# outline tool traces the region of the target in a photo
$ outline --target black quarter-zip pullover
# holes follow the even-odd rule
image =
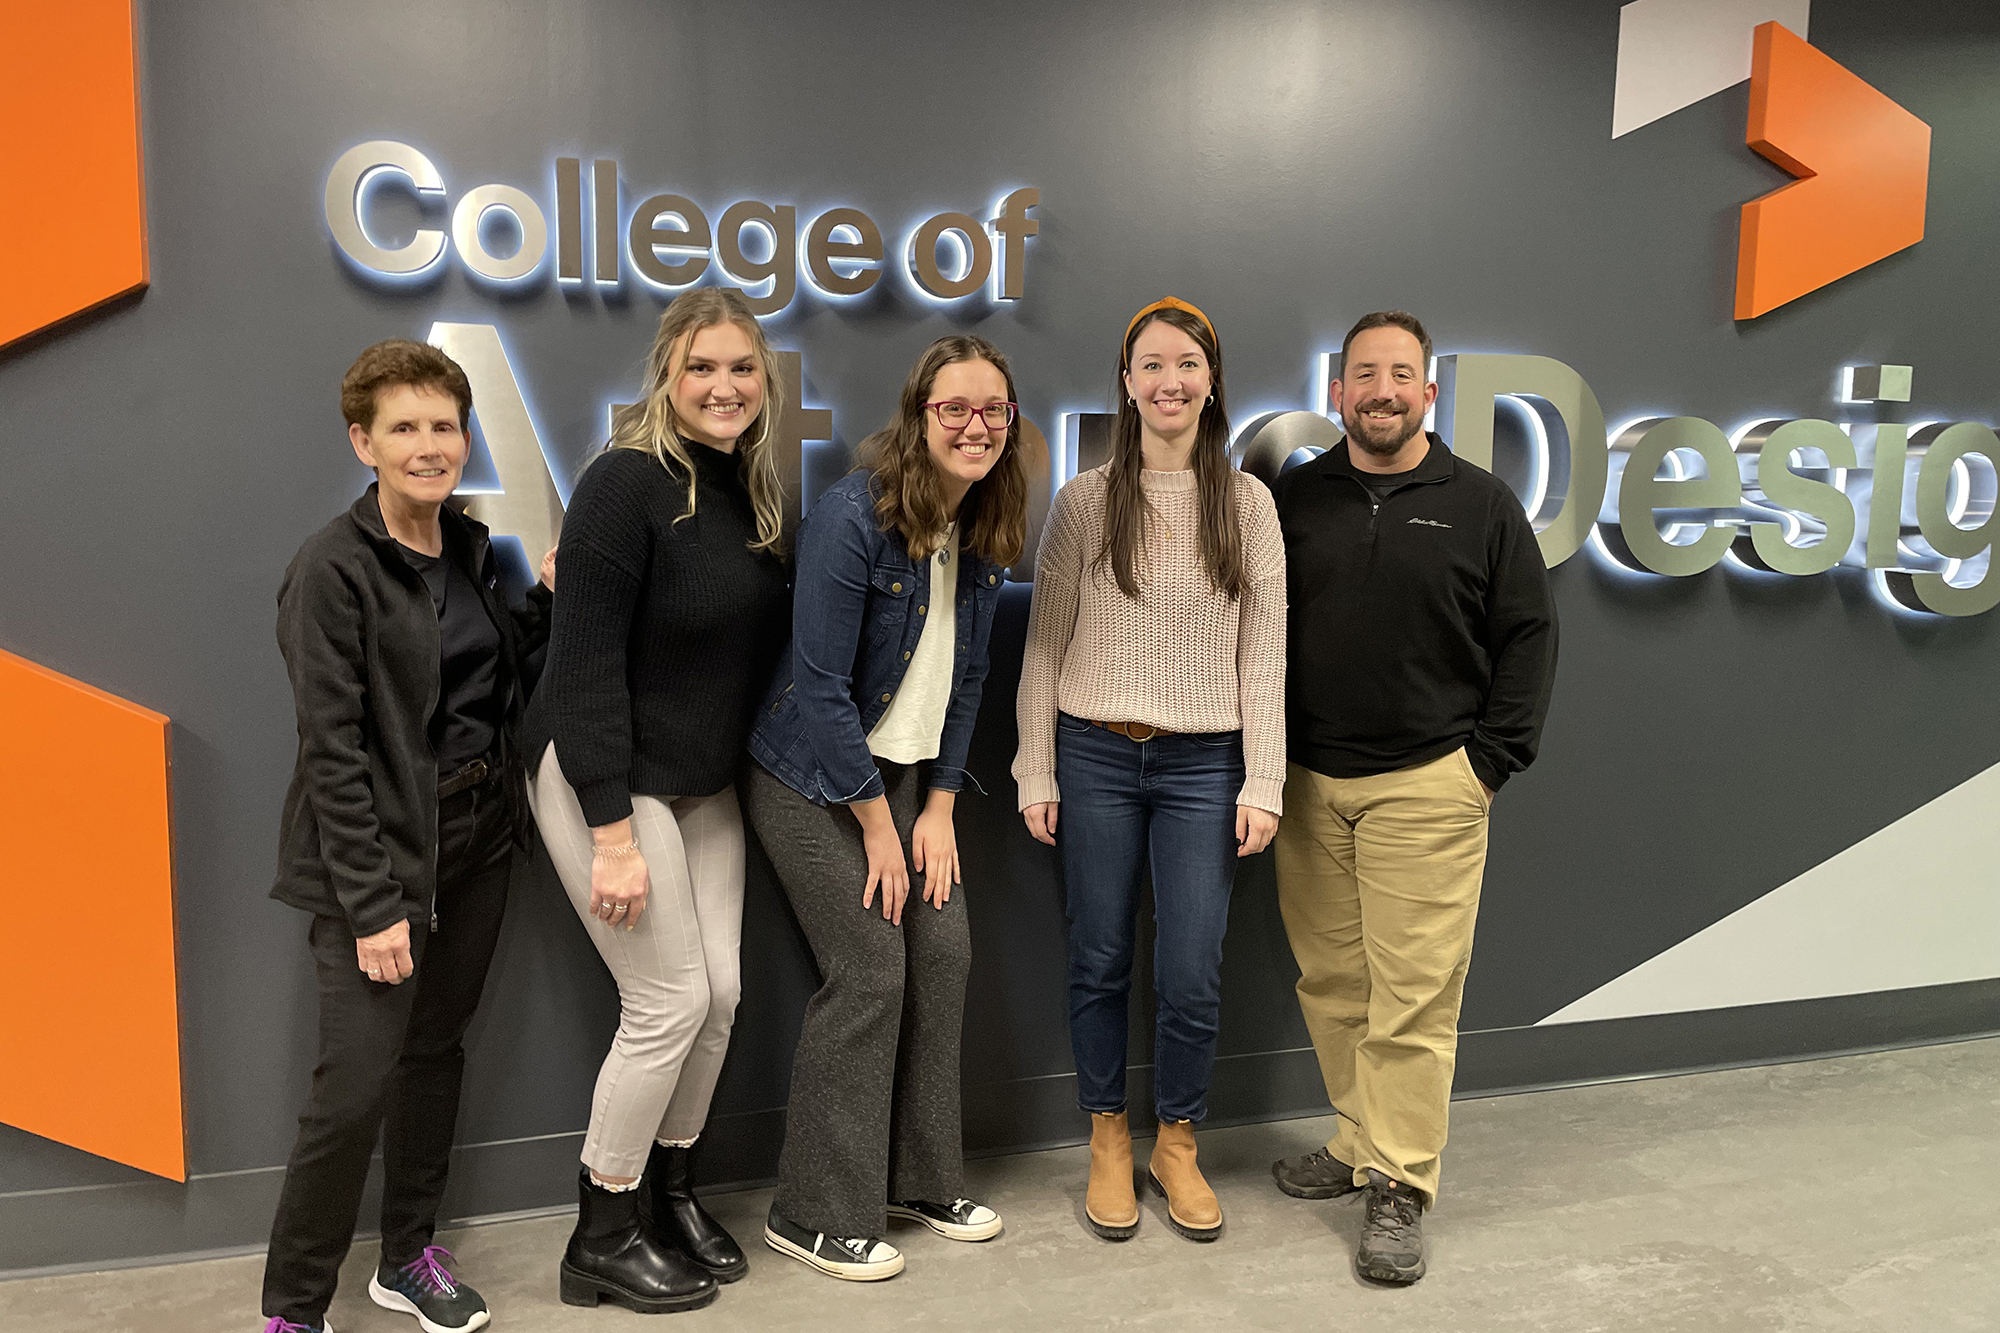
[[[1428,454],[1380,497],[1369,484],[1386,478],[1354,469],[1344,444],[1283,474],[1274,490],[1286,544],[1289,601],[1287,699],[1288,757],[1307,768],[1334,778],[1369,776],[1428,762],[1464,746],[1478,778],[1494,791],[1534,760],[1555,670],[1558,625],[1543,560],[1521,501],[1491,473],[1457,457],[1433,434]]]

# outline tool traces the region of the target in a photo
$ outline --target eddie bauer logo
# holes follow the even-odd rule
[[[1439,521],[1420,518],[1412,518],[1407,522],[1412,525],[1419,525],[1444,529],[1451,529],[1451,525]]]

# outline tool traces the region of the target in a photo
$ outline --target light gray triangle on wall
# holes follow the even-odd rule
[[[2000,977],[2000,765],[1995,765],[1812,869],[1541,1020],[1544,1025],[1808,999]]]

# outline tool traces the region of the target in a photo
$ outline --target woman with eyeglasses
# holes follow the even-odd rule
[[[1141,309],[1124,332],[1116,379],[1119,407],[1112,460],[1067,482],[1054,503],[1040,551],[1017,707],[1020,746],[1013,770],[1030,835],[1061,848],[1069,925],[1069,1014],[1080,1104],[1093,1123],[1085,1219],[1104,1239],[1128,1239],[1139,1224],[1126,1105],[1127,1013],[1142,873],[1150,868],[1156,925],[1154,1100],[1159,1129],[1147,1172],[1173,1230],[1189,1240],[1213,1241],[1223,1227],[1220,1206],[1197,1166],[1193,1126],[1204,1118],[1218,1030],[1221,953],[1237,859],[1264,850],[1277,828],[1285,770],[1284,688],[1286,619],[1284,546],[1272,496],[1261,482],[1231,466],[1220,344],[1210,320],[1191,304],[1169,297]]]
[[[893,420],[861,445],[861,466],[818,498],[797,535],[793,644],[751,735],[746,809],[810,943],[824,981],[807,1006],[795,1059],[779,1184],[764,1237],[771,1248],[834,1278],[884,1280],[903,1270],[904,1256],[883,1238],[891,1216],[925,1225],[951,1240],[982,1241],[1001,1231],[999,1215],[964,1196],[959,1095],[961,1030],[970,948],[953,814],[988,665],[988,640],[1006,566],[1018,558],[1025,540],[1027,481],[1019,451],[1015,384],[1002,353],[976,336],[938,340],[911,369]],[[913,877],[922,877],[918,903],[908,902]]]

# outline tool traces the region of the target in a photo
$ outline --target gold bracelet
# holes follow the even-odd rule
[[[640,849],[636,839],[627,844],[615,846],[598,844],[593,844],[593,855],[613,859],[638,854]]]

